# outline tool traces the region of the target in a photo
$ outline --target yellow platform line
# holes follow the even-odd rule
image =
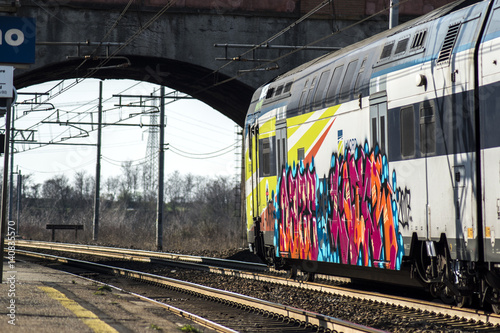
[[[42,286],[37,287],[46,293],[47,293],[49,297],[60,302],[63,306],[71,311],[81,320],[95,332],[104,333],[109,333],[113,332],[118,333],[118,331],[113,328],[103,321],[99,319],[97,315],[90,311],[84,308],[76,302],[68,298],[62,293],[52,287]]]

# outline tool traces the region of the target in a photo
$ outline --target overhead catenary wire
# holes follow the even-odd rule
[[[112,165],[118,166],[122,167],[124,163],[128,163],[129,162],[134,166],[139,166],[144,165],[147,163],[147,159],[148,157],[143,158],[134,160],[123,160],[121,161],[112,159],[108,157],[102,156],[100,157],[106,162]]]
[[[129,8],[135,0],[129,0],[128,4],[126,6],[120,14],[118,18],[116,19],[114,23],[105,35],[101,40],[98,46],[97,46],[92,54],[92,56],[96,54],[101,46],[108,38],[116,27],[120,21],[125,15]]]
[[[345,28],[337,31],[333,33],[295,50],[261,65],[255,67],[251,70],[256,70],[289,56],[308,47],[316,44],[324,40],[364,22],[390,9],[390,7],[382,10]],[[306,14],[290,25],[271,37],[256,46],[258,47],[266,44],[280,36],[306,19],[331,2],[331,0],[325,0]],[[176,2],[173,0],[169,2],[138,31],[133,35],[111,55],[111,57],[115,55],[134,40],[137,36],[145,30]],[[223,81],[217,82],[210,86],[201,89],[192,94],[194,95],[220,85],[230,82],[248,73],[240,73]],[[61,90],[55,95],[51,95],[46,101],[62,93],[81,82],[77,79],[73,84]],[[92,75],[109,61],[109,58],[103,60],[99,66],[83,78],[84,79]],[[210,74],[200,79],[201,80],[215,74],[234,61],[233,59],[226,64],[221,66]],[[403,0],[399,5],[403,4],[410,0]],[[54,90],[54,87],[48,91]],[[174,102],[173,100],[167,104]],[[250,52],[254,49],[247,51]],[[241,54],[245,55],[246,53]]]
[[[257,49],[270,43],[290,30],[308,18],[313,15],[327,5],[333,2],[333,0],[325,0],[320,4],[319,4],[314,8],[294,22],[274,35],[270,37],[264,41],[251,48],[247,51],[235,57],[227,63],[221,66],[215,71],[208,75],[212,75],[218,72],[235,61],[235,59],[241,58]]]
[[[192,155],[184,154],[174,149],[169,149],[171,152],[179,156],[190,159],[194,159],[203,160],[215,158],[231,153],[233,153],[233,151],[232,150],[221,153],[216,155],[208,156],[196,156]]]
[[[305,48],[316,44],[331,37],[366,21],[388,10],[390,8],[386,8],[349,26],[345,28],[323,37],[306,45],[302,48],[296,49],[290,52],[261,65],[255,66],[254,69],[258,69],[272,62],[275,62],[291,55]],[[162,15],[175,1],[170,1],[154,16],[147,22],[145,26],[140,29],[133,35],[117,50],[112,54],[114,55],[121,51],[125,47],[129,44],[141,33]],[[331,1],[323,1],[323,2],[291,25],[259,44],[260,45],[264,45],[275,39],[291,29],[293,27],[303,21],[315,12],[329,3]],[[85,76],[82,80],[76,79],[74,83],[67,87],[63,88],[56,94],[49,97],[49,100],[61,94],[81,82],[86,78],[89,77],[98,70],[100,66],[104,66],[110,59],[104,59],[101,63],[92,73]],[[241,73],[222,81],[216,82],[212,85],[198,90],[195,94],[232,81],[246,74],[247,73]],[[224,68],[228,64],[225,64],[213,72],[213,74]],[[399,5],[400,5],[410,0],[403,0]],[[166,104],[169,104],[175,102],[174,100]],[[59,85],[57,85],[52,88],[53,89]]]
[[[25,166],[22,167],[23,171],[24,170],[45,174],[61,173],[65,173],[70,171],[74,171],[76,169],[82,168],[82,167],[90,165],[94,163],[95,163],[95,159],[91,160],[77,166],[73,166],[63,170],[49,171],[43,171],[31,169]]]
[[[27,130],[33,130],[42,126],[44,122],[49,121],[50,121],[52,116],[54,116],[57,112],[57,110],[56,110],[42,120],[35,124],[27,128]],[[89,110],[96,108],[98,108],[96,106],[92,106],[92,108],[90,108],[85,111],[78,113],[74,117],[69,119],[70,120],[74,120],[77,116],[86,115],[91,112]],[[48,145],[42,145],[35,147],[31,147],[20,152],[24,152],[40,148],[47,146]],[[121,93],[125,92],[135,87],[141,83],[142,82],[137,82],[137,83],[128,88],[123,90]],[[66,130],[59,134],[56,138],[68,132],[70,130],[69,128]],[[107,112],[109,111],[118,109],[117,107],[109,109],[103,110],[103,112]],[[103,102],[106,102],[112,99],[112,97],[108,98]],[[94,130],[89,131],[93,133]]]
[[[91,71],[85,75],[84,75],[82,79],[76,79],[73,83],[66,87],[61,89],[61,90],[53,95],[51,95],[43,102],[46,102],[72,88],[84,80],[88,78],[93,76],[98,70],[104,66],[117,54],[127,46],[134,40],[153,23],[171,7],[178,0],[169,0],[162,9],[146,22],[146,24],[133,34],[126,42],[121,45],[110,55],[104,59]],[[55,88],[58,84],[48,91],[49,92]],[[82,61],[85,62],[86,60]]]
[[[360,20],[342,29],[336,31],[332,33],[303,46],[299,48],[294,49],[287,53],[256,66],[247,72],[239,73],[233,76],[222,81],[217,82],[212,85],[208,87],[203,88],[197,91],[196,94],[209,90],[212,88],[228,83],[248,74],[249,73],[254,70],[258,70],[264,68],[270,64],[274,63],[285,58],[316,44],[328,39],[356,26],[369,20],[391,9],[392,5],[388,7],[381,10],[380,11]],[[411,0],[403,0],[397,5],[399,6]],[[211,73],[213,75],[221,69],[219,69]],[[229,61],[233,62],[234,60]]]
[[[215,156],[220,156],[220,153],[224,154],[232,151],[238,144],[239,143],[234,143],[232,144],[219,150],[207,153],[190,153],[175,147],[176,146],[168,145],[169,149],[172,149],[176,151],[187,155],[196,156],[201,156],[199,157],[206,156],[204,157],[212,156],[217,155]]]

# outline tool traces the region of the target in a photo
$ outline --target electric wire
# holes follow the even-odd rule
[[[121,160],[123,161],[115,160],[105,156],[101,156],[102,160],[103,160],[109,164],[117,166],[123,166],[123,163],[128,163],[129,161],[132,165],[133,166],[138,166],[145,165],[147,162],[147,157],[135,160]]]
[[[228,153],[226,152],[231,152],[238,144],[239,143],[234,143],[226,147],[216,151],[207,153],[190,153],[175,147],[176,146],[168,145],[169,149],[172,149],[176,151],[187,155],[198,156],[209,156],[223,152]]]
[[[55,19],[68,26],[69,26],[71,31],[76,33],[76,31],[72,28],[70,24],[64,21],[58,17],[52,12],[48,10],[46,4],[39,4],[39,1],[35,0],[30,0],[37,6],[45,12],[50,16]]]
[[[311,46],[313,46],[323,41],[328,39],[356,26],[369,20],[383,13],[392,8],[392,4],[391,6],[358,21],[344,28],[327,35],[308,44],[302,46],[278,57],[268,61],[256,66],[247,72],[239,73],[222,81],[217,82],[210,86],[200,89],[196,93],[204,92],[218,86],[228,83],[248,74],[249,72],[264,68],[264,67],[290,56]],[[399,6],[411,0],[403,0],[397,5]]]
[[[104,42],[106,41],[118,24],[128,10],[129,8],[135,0],[129,0],[128,4],[126,6],[120,14],[119,16],[112,26],[101,40],[98,46],[97,46],[92,54],[93,55],[95,55]]]
[[[45,102],[59,95],[75,86],[82,81],[96,73],[99,69],[106,65],[112,57],[113,57],[134,40],[140,34],[159,18],[164,13],[177,1],[175,0],[171,0],[155,15],[140,29],[135,33],[110,56],[103,60],[92,72],[87,74],[82,80],[76,79],[74,83],[70,84],[68,87],[64,88],[54,95],[51,95]],[[259,47],[277,38],[291,29],[295,26],[303,21],[320,9],[332,1],[333,0],[326,0],[291,25],[269,38],[265,41],[256,46]],[[205,78],[218,72],[233,61],[230,61],[229,63],[222,66],[205,77]],[[243,54],[244,55],[253,50],[250,50]],[[129,2],[126,8],[128,8]],[[52,90],[56,87],[54,87],[50,90]],[[200,81],[204,79],[203,77]]]
[[[270,63],[275,62],[293,54],[305,48],[306,47],[314,45],[322,41],[359,24],[376,16],[377,16],[389,9],[386,8],[370,16],[343,29],[326,36],[303,47],[286,54],[262,65],[254,67],[252,70],[256,70]],[[264,45],[265,43],[273,40],[285,33],[295,26],[300,23],[332,1],[330,0],[326,0],[312,10],[284,29],[258,45]],[[146,29],[155,21],[169,8],[176,2],[173,0],[166,4],[161,11],[151,18],[146,24],[146,25],[128,39],[126,43],[116,50],[111,56],[111,57],[115,55],[134,40],[136,37]],[[195,95],[199,93],[210,89],[219,85],[227,83],[247,74],[245,73],[240,73],[240,74],[214,84],[212,86],[203,88],[192,94]],[[214,71],[200,80],[200,81],[209,76],[217,73],[226,66],[235,61],[232,60]],[[109,58],[105,59],[90,75],[88,74],[84,79],[95,73],[98,69],[106,64],[110,59]],[[55,95],[60,94],[66,90],[81,82],[77,78],[75,82]],[[410,0],[404,0],[400,5],[408,1]],[[49,96],[52,98],[56,96]],[[54,86],[51,90],[55,88]]]
[[[217,155],[201,157],[197,156],[187,155],[175,150],[168,150],[175,154],[182,157],[190,159],[194,159],[203,160],[215,158],[225,155],[229,153],[234,153],[231,151],[229,151],[221,153]]]
[[[50,96],[43,102],[46,102],[58,96],[63,93],[72,88],[84,80],[88,78],[93,76],[99,69],[103,67],[117,54],[124,48],[130,44],[134,40],[162,15],[174,4],[175,4],[176,0],[169,0],[165,6],[149,20],[146,23],[146,24],[133,34],[126,42],[121,45],[109,56],[101,61],[93,70],[89,72],[80,79],[78,77],[73,83],[66,87],[59,90],[60,91]],[[59,85],[58,84],[48,91],[49,92]]]
[[[320,10],[325,6],[334,1],[332,0],[325,0],[307,13],[291,24],[266,40],[258,44],[251,48],[247,51],[235,57],[227,63],[221,66],[215,71],[205,77],[205,78],[218,72],[223,69],[230,64],[236,61],[235,59],[241,58],[259,48],[270,43],[296,26]]]
[[[58,112],[57,111],[56,109],[55,111],[38,123],[27,128],[27,130],[33,130],[42,126],[44,121],[50,121],[51,117]],[[20,153],[25,152],[44,147],[48,145],[47,143],[46,145],[42,145],[35,147],[31,147],[20,152],[17,153]],[[78,114],[84,116],[90,112],[89,110],[93,109],[98,107],[94,106],[90,108],[86,110]],[[119,93],[123,93],[133,88],[142,83],[143,82],[137,82],[137,83],[126,89]],[[115,107],[115,108],[103,110],[103,112],[107,112],[109,111],[118,109],[118,107]],[[68,129],[59,134],[56,138],[66,133],[66,132],[70,130]],[[102,102],[107,102],[113,98],[111,97],[107,99]],[[122,120],[114,123],[118,123],[125,120],[126,119],[122,119]],[[74,117],[69,119],[73,121]],[[113,124],[105,126],[104,127],[112,126],[111,125]],[[92,132],[96,130],[94,130],[89,131]]]
[[[25,170],[34,172],[38,173],[47,174],[60,173],[64,173],[87,166],[91,164],[95,163],[95,158],[94,160],[90,160],[82,164],[77,166],[69,167],[69,168],[64,170],[48,171],[41,171],[28,168],[23,165],[22,169]]]
[[[350,29],[387,11],[391,7],[389,7],[367,17],[342,29],[321,38],[306,45],[265,63],[254,67],[253,70],[259,69],[270,63],[274,63],[308,47],[330,38],[346,30]],[[169,8],[175,3],[175,0],[168,2],[160,11],[147,22],[145,26],[140,29],[129,38],[126,43],[116,50],[111,57],[115,55],[134,40],[141,33],[146,29],[164,13]],[[314,13],[332,1],[326,0],[288,27],[279,32],[258,45],[258,47],[263,45],[267,42],[271,41],[282,35]],[[47,101],[61,94],[95,73],[98,69],[106,64],[110,60],[107,57],[89,76],[89,74],[81,80],[76,79],[74,83],[67,87],[62,89],[56,94],[49,97],[46,101]],[[247,74],[247,72],[241,73],[222,81],[217,82],[210,86],[198,90],[194,95],[220,85],[230,82]],[[216,70],[211,73],[215,74],[235,60],[231,60],[230,62],[220,67]],[[403,0],[399,5],[403,4],[410,0]],[[59,84],[50,89],[54,90]],[[169,104],[175,102],[174,100],[166,104]]]

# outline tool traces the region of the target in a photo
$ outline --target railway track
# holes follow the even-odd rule
[[[428,321],[449,329],[468,329],[465,331],[484,330],[492,330],[500,328],[500,316],[479,310],[460,308],[442,304],[381,294],[373,292],[355,290],[344,287],[298,281],[270,275],[266,272],[244,271],[240,269],[234,269],[215,267],[199,263],[205,260],[199,257],[186,256],[191,262],[185,261],[180,264],[185,268],[194,269],[200,269],[223,275],[227,277],[242,278],[257,281],[265,286],[280,286],[309,293],[303,297],[329,298],[324,295],[334,295],[333,299],[341,298],[352,304],[358,304],[362,306],[370,305],[381,309],[395,318],[408,317],[412,318],[416,321]],[[124,259],[133,257],[141,262],[152,263],[157,259],[137,258],[139,252],[143,255],[150,254],[157,256],[156,252],[119,249],[101,251],[96,247],[91,247],[93,251],[100,252],[100,256],[104,256],[108,253],[119,253]],[[64,244],[51,244],[37,242],[36,247],[44,246],[59,251],[63,250]],[[82,245],[73,248],[82,250]],[[176,264],[169,261],[169,265]],[[180,255],[174,256],[185,257]]]
[[[170,262],[170,261],[191,263],[194,268],[196,264],[215,267],[227,267],[235,269],[242,269],[250,271],[268,271],[267,265],[263,264],[216,258],[195,256],[189,255],[141,250],[88,245],[37,241],[32,241],[16,240],[16,247],[21,248],[33,248],[39,250],[46,250],[66,252],[72,252],[108,258],[148,262],[158,262],[158,260],[165,262]]]
[[[139,271],[103,264],[22,250],[18,250],[18,254],[40,259],[53,261],[77,267],[84,270],[80,274],[87,275],[91,272],[98,272],[106,275],[115,282],[122,283],[120,279],[125,278],[169,289],[173,293],[168,293],[157,296],[152,300],[136,293],[132,293],[142,298],[162,305],[172,311],[184,316],[186,306],[204,314],[205,318],[189,313],[188,317],[218,332],[238,332],[242,331],[253,332],[314,332],[318,331],[331,332],[382,332],[382,331],[324,315],[275,303],[236,293],[178,280]],[[173,299],[182,301],[183,310],[161,302],[166,299],[171,303]],[[186,295],[196,296],[194,302],[190,296],[189,303]],[[116,286],[112,286],[123,291],[128,291]],[[184,297],[177,295],[181,293]]]

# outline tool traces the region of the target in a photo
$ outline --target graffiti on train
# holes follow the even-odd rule
[[[401,218],[398,214],[398,195],[405,193],[404,199],[409,201],[409,192],[396,192],[396,171],[390,175],[387,157],[379,152],[378,145],[372,150],[366,142],[364,147],[360,145],[346,149],[343,155],[332,154],[330,173],[319,179],[314,166],[314,159],[306,166],[301,163],[283,168],[277,184],[276,195],[272,195],[275,214],[275,243],[277,255],[286,257],[391,269],[400,269],[403,253],[403,239],[399,229],[399,222]]]

